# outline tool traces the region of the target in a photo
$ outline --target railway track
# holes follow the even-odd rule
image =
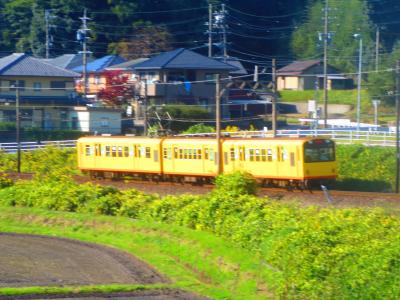
[[[289,190],[282,188],[271,187],[267,188],[259,188],[258,195],[269,197],[272,199],[287,202],[296,202],[302,205],[312,205],[342,207],[369,207],[400,208],[400,195],[392,193],[364,192],[354,191],[329,190],[325,192],[321,190]],[[79,183],[84,183],[89,182],[100,185],[113,186],[119,189],[136,189],[148,193],[155,193],[162,196],[167,195],[194,194],[205,194],[210,192],[215,187],[210,184],[200,186],[187,183],[156,182],[137,180],[130,180],[92,179],[87,176],[74,176],[75,181]],[[30,180],[33,174],[25,173],[19,174],[13,173],[7,173],[7,175],[14,179]]]

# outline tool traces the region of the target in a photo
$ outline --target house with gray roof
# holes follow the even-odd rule
[[[68,70],[72,70],[77,67],[81,66],[83,63],[83,54],[66,54],[50,59],[44,59],[42,60],[52,65],[60,67]],[[87,62],[89,63],[95,60],[91,57],[87,57]]]
[[[282,68],[277,71],[277,87],[278,91],[283,90],[312,90],[316,88],[323,89],[323,77],[324,72],[323,68],[323,64],[321,60],[305,60],[303,61],[296,61]],[[328,77],[328,89],[352,89],[354,85],[352,79],[345,76],[336,68],[328,65],[327,71]]]
[[[22,118],[22,124],[30,127],[47,128],[53,126],[55,122],[60,123],[65,115],[66,107],[73,106],[84,103],[75,91],[75,79],[80,76],[78,73],[47,63],[40,59],[35,58],[22,53],[15,53],[0,59],[0,122],[15,121],[16,86],[18,87]]]
[[[139,85],[139,93],[142,97],[145,93],[144,82],[147,82],[147,96],[151,98],[155,103],[201,103],[206,105],[210,102],[214,102],[215,94],[215,79],[217,73],[223,78],[229,77],[229,72],[236,70],[237,68],[227,63],[219,61],[215,59],[207,57],[187,49],[181,48],[164,52],[138,64],[133,67],[134,72],[138,79]]]

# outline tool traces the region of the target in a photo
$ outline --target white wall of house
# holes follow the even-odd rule
[[[76,129],[85,132],[96,132],[100,134],[108,133],[113,134],[121,134],[121,122],[122,114],[120,110],[109,109],[101,108],[103,109],[80,107],[75,107],[73,111],[70,112],[70,120],[73,127],[76,127]]]

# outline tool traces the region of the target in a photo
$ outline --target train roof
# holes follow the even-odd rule
[[[87,136],[79,139],[79,141],[89,141],[93,142],[93,140],[111,141],[122,140],[131,140],[147,142],[158,142],[162,140],[166,141],[171,141],[178,140],[190,142],[197,141],[216,141],[216,137],[181,137],[177,136],[169,137],[162,137],[158,138],[138,136]],[[327,138],[315,137],[221,137],[221,140],[226,141],[267,141],[265,140],[272,141],[308,141],[318,139],[325,139]]]

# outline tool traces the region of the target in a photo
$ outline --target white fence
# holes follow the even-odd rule
[[[67,148],[76,147],[76,140],[63,140],[61,141],[51,141],[29,142],[21,142],[20,145],[20,149],[23,151],[31,151],[47,147],[48,146],[52,146],[62,148]],[[8,153],[13,153],[17,152],[18,147],[18,143],[0,143],[0,152],[2,151]]]
[[[284,137],[321,137],[333,139],[340,144],[354,144],[356,143],[373,146],[396,146],[396,134],[393,132],[386,132],[371,130],[373,131],[363,131],[336,129],[323,129],[309,130],[297,129],[295,130],[277,130],[277,136]],[[246,138],[259,137],[272,137],[272,131],[241,131],[239,132],[223,132],[220,136],[242,137]],[[215,136],[215,133],[209,133],[205,134],[180,135],[183,136]]]
[[[396,134],[392,132],[366,131],[342,130],[325,129],[311,130],[305,130],[300,129],[296,130],[277,130],[277,136],[286,137],[323,137],[332,139],[341,144],[361,144],[373,146],[396,146]],[[69,148],[76,147],[76,140],[64,140],[60,141],[25,142],[21,142],[21,151],[30,151],[43,148],[47,146],[53,146],[61,148]],[[221,136],[241,137],[246,138],[255,137],[253,138],[272,137],[272,133],[269,131],[242,131],[238,132],[223,132]],[[15,153],[18,147],[17,143],[0,143],[0,152]],[[205,133],[201,134],[193,134],[179,135],[182,136],[215,136],[215,133]]]

